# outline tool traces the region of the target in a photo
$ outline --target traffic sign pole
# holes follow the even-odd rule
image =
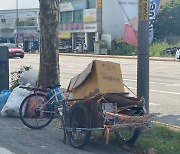
[[[146,102],[145,106],[148,113],[149,113],[149,0],[139,0],[139,13],[138,32],[138,51],[137,70],[137,92],[138,96],[143,97],[145,97],[144,98]]]

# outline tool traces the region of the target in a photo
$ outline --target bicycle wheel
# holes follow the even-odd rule
[[[47,126],[52,120],[54,116],[54,110],[53,105],[52,105],[48,103],[47,102],[46,96],[44,94],[40,94],[39,93],[35,94],[32,94],[25,98],[22,102],[20,106],[19,114],[20,116],[21,121],[28,127],[34,129],[40,129]]]
[[[75,130],[75,129],[76,128],[90,128],[90,113],[87,104],[83,103],[76,103],[76,104],[72,106],[69,112],[68,121],[68,127],[72,128],[74,130],[68,131],[67,132],[68,139],[71,145],[76,148],[82,148],[89,142],[91,134],[91,131],[85,130]]]

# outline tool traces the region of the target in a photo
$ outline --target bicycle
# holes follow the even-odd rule
[[[83,106],[82,100],[83,101],[82,99],[67,99],[67,97],[69,97],[64,95],[64,91],[61,91],[59,85],[54,86],[50,86],[46,89],[42,89],[33,87],[26,87],[20,86],[20,88],[26,89],[34,92],[30,95],[25,98],[22,102],[20,106],[19,113],[21,121],[28,127],[32,129],[40,129],[45,127],[49,124],[50,124],[53,119],[55,115],[59,117],[61,117],[60,118],[62,122],[62,128],[64,132],[64,137],[63,141],[65,142],[66,140],[66,136],[67,136],[70,143],[73,147],[77,148],[81,148],[85,146],[89,140],[91,135],[91,131],[81,130],[73,130],[68,128],[70,127],[74,127],[73,120],[74,120],[74,116],[78,111],[81,115],[83,120],[80,120],[80,123],[78,127],[83,127],[85,128],[90,127],[90,121],[87,113],[87,109],[84,104]],[[76,126],[77,128],[77,124],[76,122]]]
[[[65,102],[63,102],[62,96],[62,92],[59,92],[55,89],[59,88],[59,85],[55,86],[50,86],[46,89],[42,89],[33,87],[26,87],[20,86],[20,88],[26,89],[30,91],[33,91],[33,94],[30,95],[25,98],[22,102],[20,106],[19,112],[20,118],[25,125],[30,128],[35,129],[40,129],[47,126],[53,119],[55,114],[57,113],[57,106],[62,107],[63,104],[65,104]],[[61,104],[58,104],[59,99],[60,100],[62,101]],[[56,108],[56,113],[55,110],[55,106]]]

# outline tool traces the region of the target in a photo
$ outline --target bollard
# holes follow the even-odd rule
[[[0,91],[4,90],[5,89],[9,89],[9,59],[8,52],[8,48],[4,46],[0,46]]]

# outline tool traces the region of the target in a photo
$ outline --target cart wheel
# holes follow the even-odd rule
[[[140,133],[140,129],[136,130],[127,130],[125,127],[124,129],[119,131],[120,132],[115,132],[115,134],[119,142],[123,144],[124,143],[129,144],[133,144],[136,140],[138,137]]]
[[[133,129],[126,128],[122,128],[119,132],[115,132],[115,134],[119,142],[123,144],[124,143],[129,144],[133,144],[137,139],[140,133],[141,129],[141,128],[134,129],[132,128]],[[140,110],[138,111],[131,116],[143,115],[144,113]]]
[[[82,103],[76,103],[76,104],[72,106],[69,112],[68,121],[68,127],[73,129],[78,128],[90,128],[90,111],[87,105],[88,104]],[[91,131],[83,130],[70,130],[72,131],[67,131],[67,133],[68,139],[71,145],[76,148],[82,148],[89,142],[91,134]]]

